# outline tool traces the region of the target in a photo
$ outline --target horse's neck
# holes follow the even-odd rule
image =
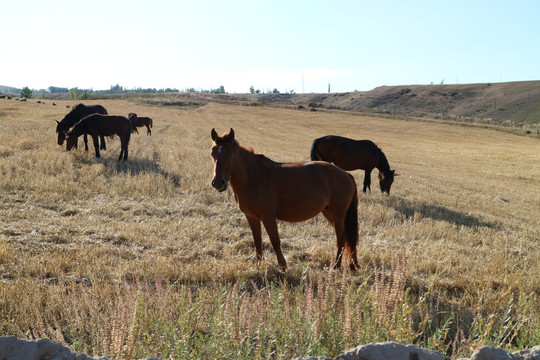
[[[76,124],[79,120],[78,120],[75,118],[71,118],[67,120],[65,119],[64,119],[58,123],[60,124],[62,129],[64,130],[68,130]]]
[[[379,160],[377,166],[376,166],[378,170],[384,173],[386,173],[390,172],[390,167],[387,159],[383,152],[379,149]]]
[[[77,123],[77,126],[73,127],[73,134],[77,137],[81,135],[86,132],[87,128],[86,124],[88,123],[84,122],[81,122]]]
[[[252,180],[252,179],[262,168],[264,159],[259,155],[257,155],[241,147],[239,147],[236,157],[236,162],[232,170],[231,175],[231,184],[235,189],[235,191],[238,195],[238,189],[242,189],[246,187]]]

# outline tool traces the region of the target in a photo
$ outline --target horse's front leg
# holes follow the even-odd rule
[[[83,138],[85,145],[85,151],[88,151],[88,141],[86,132],[83,136]]]
[[[366,169],[365,172],[365,174],[363,186],[363,192],[367,192],[366,191],[367,188],[370,192],[371,191],[370,187],[371,181],[371,173],[372,169]]]
[[[277,256],[277,260],[283,271],[286,271],[287,267],[286,261],[282,253],[280,243],[279,235],[278,231],[277,224],[275,217],[269,217],[261,219],[268,234],[273,248]]]
[[[251,229],[254,243],[256,252],[256,259],[257,265],[263,258],[262,245],[261,222],[260,220],[256,218],[250,217],[246,215],[247,220]]]
[[[92,135],[93,142],[94,144],[96,157],[98,158],[100,157],[99,146],[99,139],[97,135]],[[86,133],[85,136],[86,138]],[[86,140],[85,141],[86,143]]]

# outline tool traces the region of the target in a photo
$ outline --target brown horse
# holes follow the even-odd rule
[[[129,113],[128,118],[131,121],[132,125],[132,132],[136,132],[138,135],[138,132],[137,127],[141,127],[146,126],[147,128],[147,135],[151,135],[151,129],[153,125],[153,121],[151,118],[147,117],[138,117],[137,114],[133,113]]]
[[[340,267],[343,253],[345,248],[349,256],[351,270],[357,268],[358,264],[356,250],[358,239],[358,220],[357,209],[358,205],[356,184],[352,176],[338,167],[326,162],[277,163],[264,156],[242,147],[235,139],[234,129],[220,137],[213,128],[210,134],[214,144],[211,151],[214,167],[214,176],[211,185],[220,192],[226,190],[230,182],[240,209],[244,212],[252,232],[256,253],[257,262],[263,259],[262,248],[261,221],[266,229],[280,266],[285,270],[287,266],[281,248],[276,219],[292,222],[304,221],[313,217],[322,212],[334,227],[337,239],[337,253],[335,267]]]
[[[103,106],[99,105],[93,105],[87,106],[81,103],[75,106],[60,122],[57,121],[56,131],[58,135],[58,144],[63,145],[66,135],[71,127],[75,125],[79,121],[83,118],[89,115],[96,113],[103,114],[107,115],[107,110]],[[103,135],[101,138],[101,144],[100,148],[106,151],[106,146],[105,141]],[[88,145],[87,134],[84,134],[85,151],[88,151]],[[75,148],[77,145],[75,142]]]
[[[314,140],[311,149],[311,161],[321,160],[333,163],[343,169],[349,171],[359,169],[365,170],[365,174],[363,188],[363,192],[370,188],[371,180],[371,171],[376,167],[379,171],[379,184],[382,192],[390,193],[390,189],[394,180],[395,170],[391,170],[386,157],[379,147],[369,140],[355,140],[339,136],[329,135]]]
[[[92,136],[94,144],[96,157],[100,158],[98,136],[109,136],[118,135],[121,142],[121,151],[118,160],[127,160],[128,156],[128,149],[131,133],[131,123],[127,118],[120,116],[97,114],[92,114],[84,118],[75,124],[66,136],[67,146],[67,151],[70,151],[76,143],[78,137],[82,134],[88,134]]]

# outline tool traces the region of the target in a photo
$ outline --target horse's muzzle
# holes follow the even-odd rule
[[[218,180],[214,179],[211,184],[212,184],[213,187],[220,192],[226,191],[228,187],[228,183],[226,180],[222,179]]]

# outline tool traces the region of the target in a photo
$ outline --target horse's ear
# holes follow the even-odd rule
[[[57,124],[59,124],[59,122],[60,121],[56,120]]]
[[[217,132],[216,133],[215,128],[212,128],[211,135],[212,140],[215,142],[218,137]]]
[[[228,136],[231,141],[234,140],[235,136],[235,134],[233,128],[230,128],[230,132],[229,132]]]

